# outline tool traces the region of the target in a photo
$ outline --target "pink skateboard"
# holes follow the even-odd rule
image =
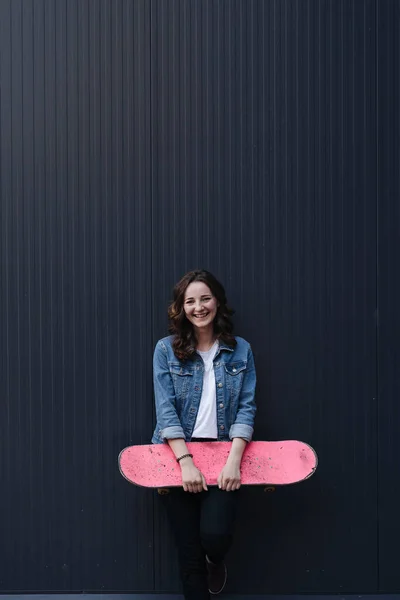
[[[300,482],[310,477],[316,471],[318,459],[314,449],[307,444],[299,441],[252,441],[247,445],[242,458],[241,469],[242,485],[262,485],[266,486],[285,485]],[[119,456],[119,466],[121,474],[130,482],[137,485],[151,488],[166,487],[178,487],[182,485],[180,468],[170,447],[166,444],[133,445],[122,450]],[[231,442],[188,442],[187,446],[195,464],[203,474],[208,486],[217,485],[217,479],[227,459],[231,446]]]

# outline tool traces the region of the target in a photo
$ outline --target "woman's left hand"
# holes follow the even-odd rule
[[[226,491],[234,491],[239,489],[241,485],[240,463],[234,462],[230,462],[228,459],[217,480],[219,488]]]

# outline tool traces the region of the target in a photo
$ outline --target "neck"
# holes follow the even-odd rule
[[[204,351],[209,349],[214,344],[215,338],[213,327],[212,326],[209,328],[201,329],[200,331],[196,331],[197,347],[200,351]]]

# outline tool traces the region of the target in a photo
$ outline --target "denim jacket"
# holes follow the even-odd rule
[[[197,353],[194,359],[181,361],[175,356],[172,346],[173,336],[169,336],[158,341],[155,348],[153,362],[153,374],[156,412],[157,420],[151,443],[162,443],[169,439],[184,438],[187,442],[191,439],[195,424],[202,393],[204,366],[203,359]],[[255,398],[256,374],[253,354],[249,343],[242,338],[236,337],[237,344],[235,348],[220,343],[213,362],[216,386],[218,441],[228,441],[237,436],[251,442],[256,410]]]

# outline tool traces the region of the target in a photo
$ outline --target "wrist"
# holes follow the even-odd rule
[[[244,439],[240,438],[233,438],[232,444],[228,458],[230,464],[240,465],[247,443]]]
[[[185,467],[192,466],[194,465],[192,457],[188,456],[183,458],[179,461],[179,463],[181,470]]]
[[[240,467],[242,455],[236,455],[232,454],[228,456],[226,463],[227,464],[228,464],[235,467]]]

